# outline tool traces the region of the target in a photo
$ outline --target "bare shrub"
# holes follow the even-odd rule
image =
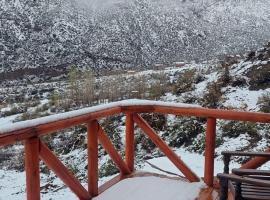
[[[205,94],[201,100],[202,105],[205,107],[214,108],[218,108],[220,105],[221,107],[222,93],[220,85],[215,82],[213,83],[212,83],[207,86],[207,90]]]
[[[196,71],[194,70],[186,70],[183,74],[182,73],[176,82],[173,89],[173,93],[175,94],[179,94],[190,91],[194,89],[194,84],[196,76]]]

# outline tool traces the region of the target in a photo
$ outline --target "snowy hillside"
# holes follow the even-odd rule
[[[155,1],[145,0],[120,1],[116,0],[104,1],[71,0],[65,1],[61,0],[39,1],[17,0],[1,0],[0,8],[0,82],[5,79],[17,80],[23,75],[38,75],[43,78],[45,76],[54,77],[67,73],[66,68],[73,66],[84,68],[90,68],[99,71],[103,69],[107,71],[117,68],[148,68],[157,64],[169,64],[179,61],[199,61],[211,59],[230,53],[242,53],[248,50],[253,49],[266,42],[270,35],[269,15],[270,2],[266,0],[243,0],[237,1],[231,0],[227,1],[211,0],[198,1],[184,0]]]

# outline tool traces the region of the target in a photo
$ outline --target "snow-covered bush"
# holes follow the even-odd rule
[[[270,92],[267,92],[265,93],[261,96],[259,98],[257,104],[258,105],[261,112],[270,113]]]
[[[249,136],[255,139],[259,139],[261,138],[258,131],[255,123],[238,121],[230,121],[225,123],[221,126],[222,134],[223,137],[235,138],[243,134],[247,134]]]
[[[195,78],[199,78],[196,76],[196,72],[193,68],[192,70],[187,70],[179,76],[178,80],[176,82],[173,86],[173,93],[178,95],[182,93],[189,92],[187,91],[192,91],[194,88],[194,84],[197,80],[198,81],[200,80]]]
[[[207,90],[202,99],[200,99],[201,103],[204,107],[213,108],[217,108],[221,106],[222,102],[222,95],[221,87],[218,83],[214,82],[215,83],[211,83],[207,86]]]
[[[182,145],[187,147],[192,144],[193,140],[197,137],[197,135],[204,132],[204,128],[202,122],[195,118],[176,118],[174,122],[170,123],[163,135],[167,142],[168,141],[170,146],[175,147],[181,147]]]
[[[105,163],[100,166],[99,172],[99,176],[100,178],[105,177],[107,177],[118,173],[119,171],[117,167],[115,165],[111,159],[109,159],[109,160],[105,162]]]

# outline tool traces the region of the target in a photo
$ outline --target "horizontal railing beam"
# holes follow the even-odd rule
[[[0,146],[11,144],[20,141],[25,140],[32,137],[52,133],[59,130],[86,123],[92,120],[101,118],[122,113],[129,113],[133,112],[138,113],[155,113],[172,114],[180,116],[189,116],[205,118],[212,118],[228,120],[245,121],[264,123],[270,123],[270,113],[247,112],[217,109],[210,109],[198,107],[184,107],[170,106],[154,105],[148,104],[150,105],[135,105],[125,106],[107,107],[106,109],[95,112],[90,112],[90,113],[65,119],[58,120],[54,115],[47,117],[55,118],[55,121],[50,121],[48,124],[41,120],[41,122],[35,121],[34,125],[27,126],[18,126],[19,123],[22,124],[21,122],[16,123],[12,125],[19,128],[13,128],[11,132],[9,129],[0,130]],[[33,124],[33,121],[29,119],[29,124]]]
[[[270,123],[270,114],[268,113],[251,112],[239,111],[230,110],[216,109],[212,109],[196,107],[181,107],[159,106],[150,106],[142,105],[140,106],[131,106],[121,107],[122,112],[148,113],[154,113],[171,114],[181,116],[189,116],[205,118],[212,118],[228,120],[243,121],[257,122],[264,123]]]
[[[22,141],[32,137],[36,137],[47,134],[53,133],[53,132],[72,127],[78,125],[88,123],[89,121],[109,116],[114,115],[121,113],[121,111],[120,107],[115,107],[117,108],[111,108],[107,110],[104,110],[72,118],[61,120],[57,120],[53,122],[37,125],[34,126],[30,128],[23,129],[1,134],[1,129],[0,132],[0,147],[6,145],[12,144],[16,142]]]

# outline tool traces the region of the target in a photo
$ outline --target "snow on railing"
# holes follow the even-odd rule
[[[38,118],[36,119],[28,120],[12,124],[12,126],[9,125],[5,126],[5,125],[0,127],[0,134],[3,134],[8,132],[12,132],[17,130],[24,129],[32,127],[49,123],[62,120],[78,117],[89,114],[101,111],[105,111],[112,108],[126,107],[133,106],[158,106],[182,108],[191,108],[200,107],[200,106],[193,104],[178,103],[168,102],[158,101],[146,100],[134,99],[130,99],[128,100],[124,100],[116,102],[113,102],[101,105],[94,106],[81,109],[52,115]]]

